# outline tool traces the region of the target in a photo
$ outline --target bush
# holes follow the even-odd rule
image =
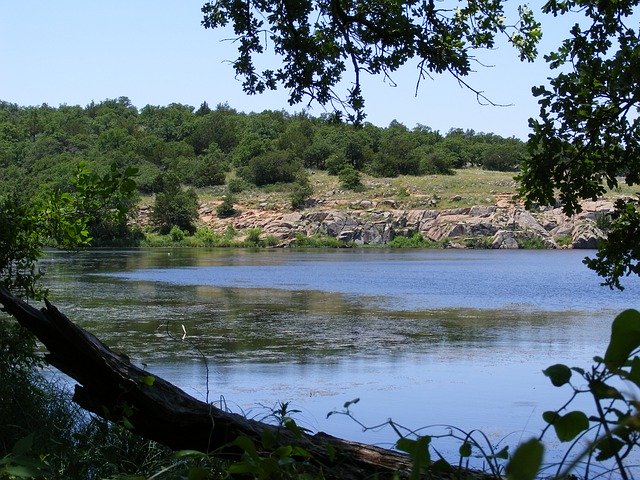
[[[246,240],[246,242],[253,245],[259,245],[260,241],[260,237],[262,233],[262,229],[258,228],[252,228],[247,231]]]
[[[183,190],[178,183],[177,180],[173,183],[167,179],[162,182],[164,190],[156,194],[156,198],[150,216],[151,222],[161,234],[168,234],[174,225],[191,234],[196,231],[195,223],[198,218],[198,197],[194,189]]]
[[[203,187],[219,185],[224,185],[226,178],[226,172],[228,169],[228,162],[226,156],[219,150],[214,153],[210,153],[204,156],[193,158],[189,158],[184,162],[185,176],[185,182],[196,187]]]
[[[247,166],[240,169],[241,176],[246,180],[258,186],[260,186],[282,182],[290,182],[294,180],[296,174],[300,169],[300,165],[294,161],[289,152],[280,150],[268,152],[258,156],[254,157],[248,162]]]
[[[302,209],[306,206],[306,201],[309,196],[313,193],[313,189],[309,181],[308,175],[304,174],[305,175],[298,175],[295,182],[293,183],[290,195],[291,208],[295,210]]]
[[[339,179],[342,187],[351,190],[356,191],[360,191],[364,190],[364,186],[361,182],[361,178],[360,174],[354,167],[350,165],[345,165],[342,169],[339,174]]]
[[[249,188],[249,184],[241,178],[234,177],[227,180],[227,188],[230,193],[237,194]]]
[[[340,171],[345,167],[350,166],[354,168],[352,164],[350,164],[344,156],[336,153],[334,153],[327,158],[325,162],[325,166],[328,173],[332,175],[339,175]]]
[[[179,242],[185,239],[186,233],[179,227],[174,225],[171,229],[169,233],[169,235],[174,242]]]
[[[427,149],[430,147],[421,147],[412,152],[419,157],[419,170],[421,174],[437,174],[452,175],[455,173],[453,167],[455,160],[450,152],[443,149]]]
[[[402,236],[398,236],[394,237],[391,241],[387,243],[387,246],[393,248],[438,248],[442,246],[442,244],[438,242],[433,241],[426,239],[419,233],[415,233],[410,237]]]
[[[302,233],[297,233],[294,241],[291,245],[294,247],[303,248],[338,248],[351,247],[353,243],[348,243],[334,238],[336,237],[319,235],[307,236]]]
[[[237,210],[234,207],[234,200],[233,195],[229,192],[224,196],[221,204],[217,206],[216,211],[219,218],[226,218],[231,217],[237,214]]]

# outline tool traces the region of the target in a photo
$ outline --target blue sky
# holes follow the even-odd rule
[[[20,0],[3,2],[0,8],[0,99],[22,105],[85,105],[90,102],[127,95],[138,108],[148,104],[163,105],[174,102],[197,106],[206,100],[211,106],[226,102],[232,107],[245,112],[268,109],[300,111],[305,105],[289,107],[285,91],[247,97],[227,60],[234,60],[236,51],[233,43],[220,41],[228,36],[222,31],[206,30],[200,26],[202,0],[156,0],[152,2],[137,0],[113,0],[109,2],[81,1]],[[364,79],[364,92],[367,103],[367,120],[379,126],[385,126],[395,119],[410,127],[419,123],[443,132],[456,127],[525,138],[528,132],[527,119],[537,114],[537,105],[530,92],[531,86],[544,83],[549,73],[542,58],[532,64],[518,62],[515,50],[502,45],[499,50],[483,53],[483,62],[494,66],[490,68],[479,68],[468,81],[496,102],[515,105],[510,107],[481,106],[476,101],[475,96],[446,75],[425,80],[415,97],[417,74],[414,66],[408,66],[393,76],[398,87],[392,87],[380,77]],[[543,21],[545,34],[540,50],[544,54],[555,47],[568,29],[566,21]],[[309,112],[313,115],[324,113],[322,107],[315,105]]]

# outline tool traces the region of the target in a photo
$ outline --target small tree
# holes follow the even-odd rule
[[[296,181],[292,184],[292,188],[290,194],[291,208],[295,210],[303,209],[305,206],[307,198],[313,193],[313,189],[310,183],[308,175],[303,172],[296,177]]]
[[[183,190],[178,181],[173,175],[166,175],[164,181],[160,182],[163,186],[163,191],[156,194],[156,198],[151,213],[150,219],[152,223],[161,234],[168,234],[174,225],[185,231],[191,233],[195,232],[196,228],[195,223],[198,217],[198,197],[194,189]]]
[[[364,190],[364,186],[361,182],[361,178],[360,174],[354,167],[350,165],[345,165],[341,170],[339,174],[339,178],[342,187],[351,190],[356,191],[360,191]]]
[[[237,211],[234,207],[234,198],[230,190],[223,198],[222,203],[216,208],[216,212],[219,218],[227,218],[236,215]]]

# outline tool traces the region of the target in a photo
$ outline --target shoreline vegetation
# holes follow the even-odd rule
[[[342,188],[335,177],[320,171],[308,171],[313,192],[302,208],[292,209],[288,202],[292,184],[283,184],[247,188],[234,198],[233,214],[224,217],[216,213],[225,200],[219,200],[225,191],[220,188],[200,189],[197,220],[192,232],[173,226],[165,235],[154,231],[151,219],[154,197],[148,196],[142,199],[133,223],[140,233],[141,247],[323,248],[411,248],[430,249],[453,248],[484,249],[535,249],[596,248],[598,241],[606,236],[614,201],[628,194],[623,188],[610,192],[597,202],[583,202],[583,212],[570,218],[561,213],[560,205],[527,209],[517,195],[517,184],[510,173],[468,168],[454,171],[454,175],[445,177],[437,175],[415,177],[381,178],[363,176],[361,190],[357,192]]]
[[[584,202],[583,212],[569,219],[563,215],[559,204],[525,210],[514,175],[530,156],[525,143],[520,139],[454,128],[444,134],[421,124],[411,129],[396,120],[384,128],[367,123],[357,128],[329,115],[319,117],[275,111],[242,113],[223,103],[211,109],[205,102],[197,108],[175,103],[165,106],[134,107],[126,96],[84,106],[26,107],[0,101],[0,189],[15,204],[37,209],[53,199],[65,202],[64,219],[84,218],[87,228],[85,238],[95,247],[159,246],[306,247],[340,248],[370,246],[404,248],[595,248],[599,239],[605,238],[615,198],[634,194],[629,187],[621,187],[595,202]],[[120,174],[126,190],[108,191],[107,185]]]

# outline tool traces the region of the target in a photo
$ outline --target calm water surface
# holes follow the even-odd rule
[[[346,416],[325,417],[328,412],[341,409],[344,401],[361,398],[351,411],[366,425],[375,425],[390,418],[412,429],[441,423],[482,430],[495,442],[512,443],[540,432],[542,411],[559,407],[570,392],[552,387],[540,371],[554,362],[586,367],[594,355],[603,355],[612,318],[624,308],[639,308],[640,283],[634,278],[624,292],[610,291],[581,262],[585,251],[405,251],[359,250],[318,252],[176,249],[144,251],[98,251],[75,254],[51,253],[45,261],[52,302],[116,350],[128,353],[132,360],[205,400],[222,401],[230,408],[261,419],[279,400],[291,402],[292,407],[303,411],[296,418],[305,427],[372,443],[391,444],[396,437],[389,428],[365,432]]]

